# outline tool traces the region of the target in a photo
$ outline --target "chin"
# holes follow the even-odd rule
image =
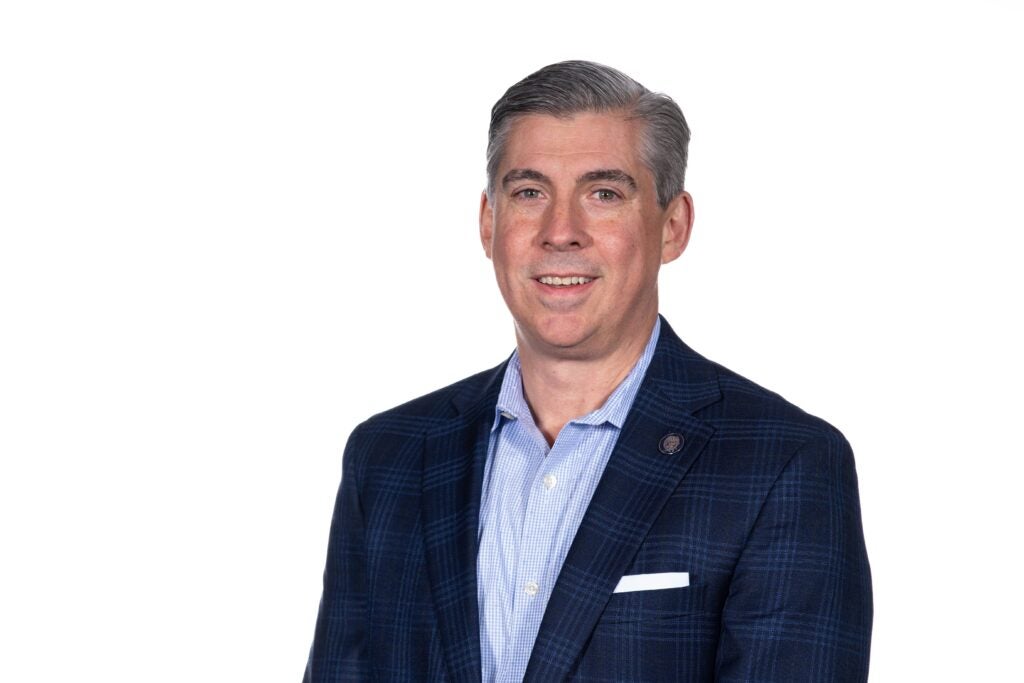
[[[552,319],[540,321],[540,325],[524,327],[532,332],[527,336],[540,345],[568,352],[575,350],[582,350],[588,340],[592,338],[595,331],[589,322],[577,316],[557,316]]]

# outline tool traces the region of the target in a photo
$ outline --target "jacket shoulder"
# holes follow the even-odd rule
[[[351,464],[362,469],[366,459],[379,452],[395,452],[421,440],[432,430],[452,425],[462,419],[474,419],[479,412],[495,402],[508,360],[493,368],[483,371],[374,415],[358,425],[349,437],[345,455],[345,460],[358,460],[364,462]],[[466,406],[472,408],[467,412],[459,409]],[[493,394],[493,400],[487,400]]]
[[[663,320],[662,332],[664,344],[659,343],[663,361],[653,365],[658,375],[658,386],[668,398],[696,409],[695,414],[711,423],[718,432],[736,436],[741,433],[752,436],[803,441],[819,437],[828,439],[843,438],[841,433],[826,421],[803,410],[777,393],[766,388],[730,369],[705,357],[685,344]]]
[[[500,386],[507,360],[499,365],[468,377],[372,416],[359,426],[371,429],[403,429],[402,425],[420,425],[428,427],[435,422],[451,419],[457,412],[456,408],[461,404],[484,398],[488,390],[494,385]]]
[[[721,416],[728,421],[757,422],[767,425],[787,426],[792,430],[805,432],[807,437],[842,438],[840,431],[830,423],[819,417],[811,414],[794,404],[776,392],[768,389],[741,375],[720,365],[713,363],[717,370],[722,397]]]
[[[711,361],[706,361],[718,376],[720,399],[701,409],[697,414],[715,428],[714,440],[707,452],[720,475],[728,472],[746,478],[755,475],[765,484],[773,482],[788,468],[798,468],[804,475],[804,482],[827,488],[845,486],[855,468],[852,448],[844,435],[829,422],[800,408],[782,396],[731,370]]]

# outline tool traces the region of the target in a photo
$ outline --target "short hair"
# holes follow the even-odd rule
[[[498,180],[496,176],[504,154],[511,126],[519,116],[536,113],[566,118],[582,112],[603,112],[622,111],[628,119],[638,119],[645,123],[641,137],[640,157],[654,177],[659,205],[664,209],[673,198],[683,191],[690,131],[680,108],[669,96],[651,91],[630,77],[613,68],[589,61],[573,60],[548,65],[510,87],[492,108],[487,147],[487,195],[492,198]]]

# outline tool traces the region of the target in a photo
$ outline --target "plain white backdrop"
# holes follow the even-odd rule
[[[689,345],[839,426],[855,447],[875,594],[872,682],[1020,680],[1022,412],[1021,301],[1024,15],[1016,2],[757,3],[537,2],[477,5],[274,2],[42,2],[4,2],[0,14],[0,675],[4,681],[294,681],[300,678],[313,631],[332,506],[346,436],[365,417],[502,361],[513,347],[512,327],[475,234],[489,108],[507,86],[546,63],[577,57],[611,64],[680,102],[693,130],[688,183],[698,215],[689,251],[661,274],[662,311]]]

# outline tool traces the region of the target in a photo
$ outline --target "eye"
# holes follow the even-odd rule
[[[534,188],[524,188],[513,193],[513,196],[524,199],[538,199],[541,195],[540,191]]]
[[[619,197],[618,193],[613,190],[609,189],[599,189],[594,192],[595,196],[603,202],[609,202],[616,201]]]

